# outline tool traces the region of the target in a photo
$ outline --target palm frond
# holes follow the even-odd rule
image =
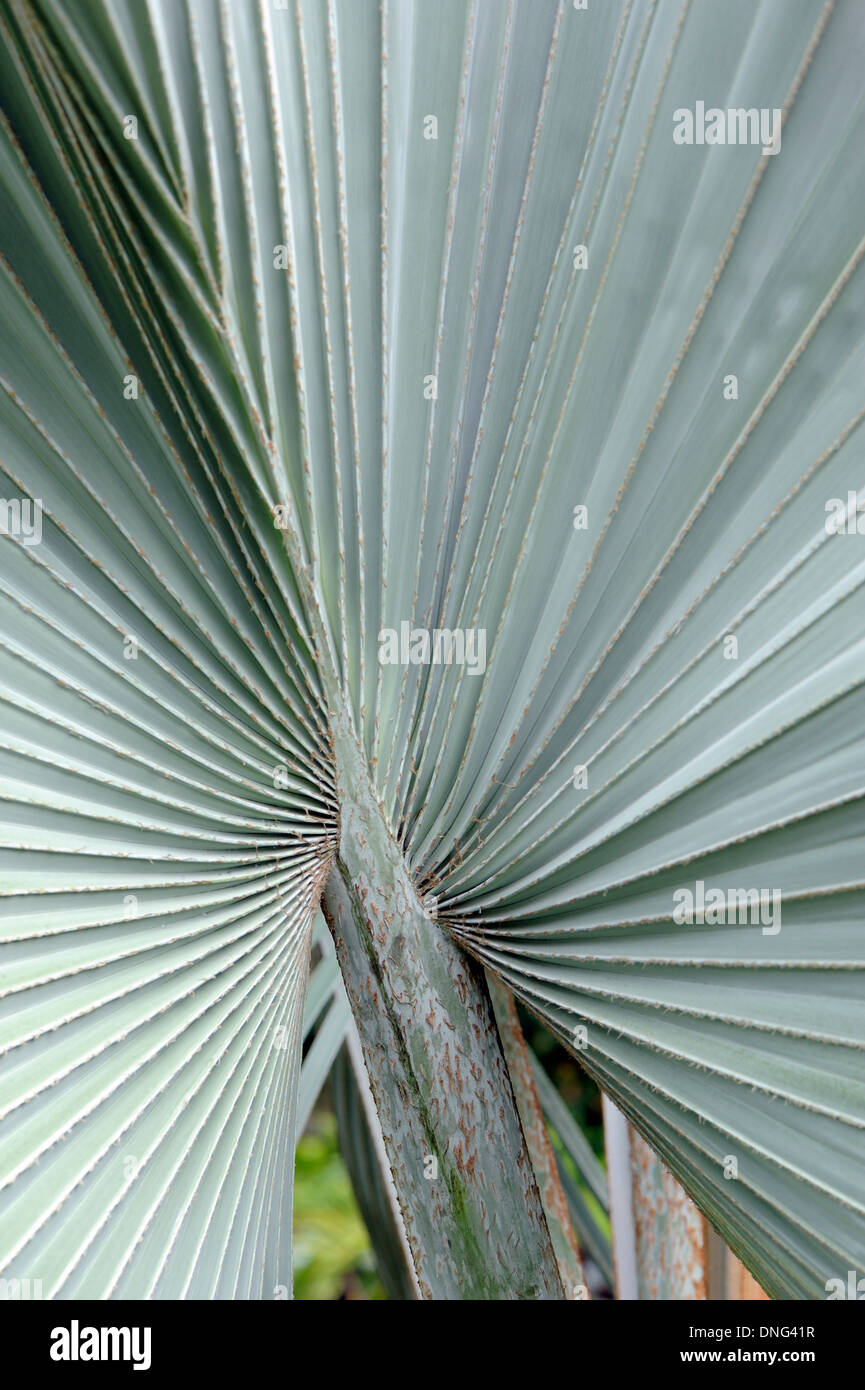
[[[578,10],[561,0],[216,4],[216,0],[2,0],[1,267],[2,485],[7,505],[40,500],[41,537],[0,539],[3,734],[0,875],[6,944],[0,1273],[39,1274],[58,1296],[255,1296],[284,1284],[303,1006],[315,907],[340,836],[333,729],[358,740],[368,786],[436,927],[494,972],[570,1046],[773,1296],[822,1297],[826,1279],[865,1268],[861,971],[863,906],[862,545],[826,525],[827,503],[860,492],[865,289],[862,179],[864,25],[856,1],[628,0]],[[781,149],[674,144],[674,112],[700,101],[784,111]],[[774,923],[677,921],[679,893],[778,893]],[[463,662],[404,659],[403,628],[474,635]],[[382,633],[395,635],[397,660],[382,663]]]

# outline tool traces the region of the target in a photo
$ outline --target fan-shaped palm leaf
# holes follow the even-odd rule
[[[423,1291],[438,1296],[562,1296],[477,961],[499,975],[581,1058],[772,1294],[809,1298],[865,1260],[862,1043],[863,542],[826,527],[826,503],[860,488],[865,286],[861,167],[865,25],[855,0],[627,0],[580,9],[565,0],[298,0],[292,6],[260,0],[2,0],[2,469],[9,537],[0,543],[4,993],[2,1272],[41,1273],[56,1295],[257,1296],[289,1283],[290,1173],[304,994],[314,911],[323,887]],[[674,112],[697,104],[784,111],[782,147],[676,145]],[[676,893],[714,889],[781,893],[782,923],[676,921]],[[401,647],[415,628],[479,635],[462,665]],[[424,1183],[433,1156],[445,1181]]]

